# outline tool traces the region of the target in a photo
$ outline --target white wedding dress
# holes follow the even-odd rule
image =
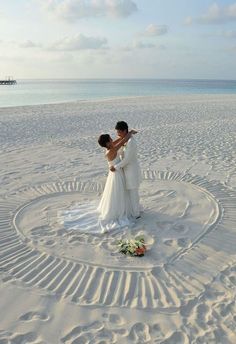
[[[73,208],[58,212],[59,222],[64,225],[65,228],[78,230],[83,232],[96,233],[105,233],[113,230],[131,226],[134,224],[134,220],[131,215],[131,205],[128,193],[125,187],[125,178],[122,168],[114,172],[109,171],[104,190],[99,205],[97,201],[91,202],[87,202],[83,204],[76,204]],[[114,165],[120,162],[120,158],[117,156],[114,160],[108,162],[109,167]]]
[[[109,172],[104,190],[100,203],[98,207],[99,216],[99,220],[101,228],[105,231],[121,227],[130,226],[132,221],[131,218],[131,205],[128,193],[125,187],[125,178],[123,170],[120,169],[112,173],[109,169]],[[120,158],[116,157],[113,161],[108,161],[109,167],[114,165],[120,162]]]

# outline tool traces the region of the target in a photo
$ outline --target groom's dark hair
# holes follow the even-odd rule
[[[118,121],[115,127],[116,130],[125,131],[127,131],[128,134],[128,124],[126,122],[122,121]]]

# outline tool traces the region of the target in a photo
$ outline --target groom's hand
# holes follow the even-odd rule
[[[111,166],[110,169],[110,171],[115,172],[116,170],[114,166]]]

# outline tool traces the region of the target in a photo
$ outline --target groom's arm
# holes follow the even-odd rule
[[[125,167],[128,163],[132,160],[135,148],[136,143],[135,142],[132,138],[128,143],[124,154],[124,158],[119,163],[114,166],[115,170]]]

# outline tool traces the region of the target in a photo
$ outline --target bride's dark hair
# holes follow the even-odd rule
[[[100,135],[100,136],[98,140],[99,145],[102,147],[107,148],[107,143],[110,142],[111,138],[109,134],[104,134]]]

